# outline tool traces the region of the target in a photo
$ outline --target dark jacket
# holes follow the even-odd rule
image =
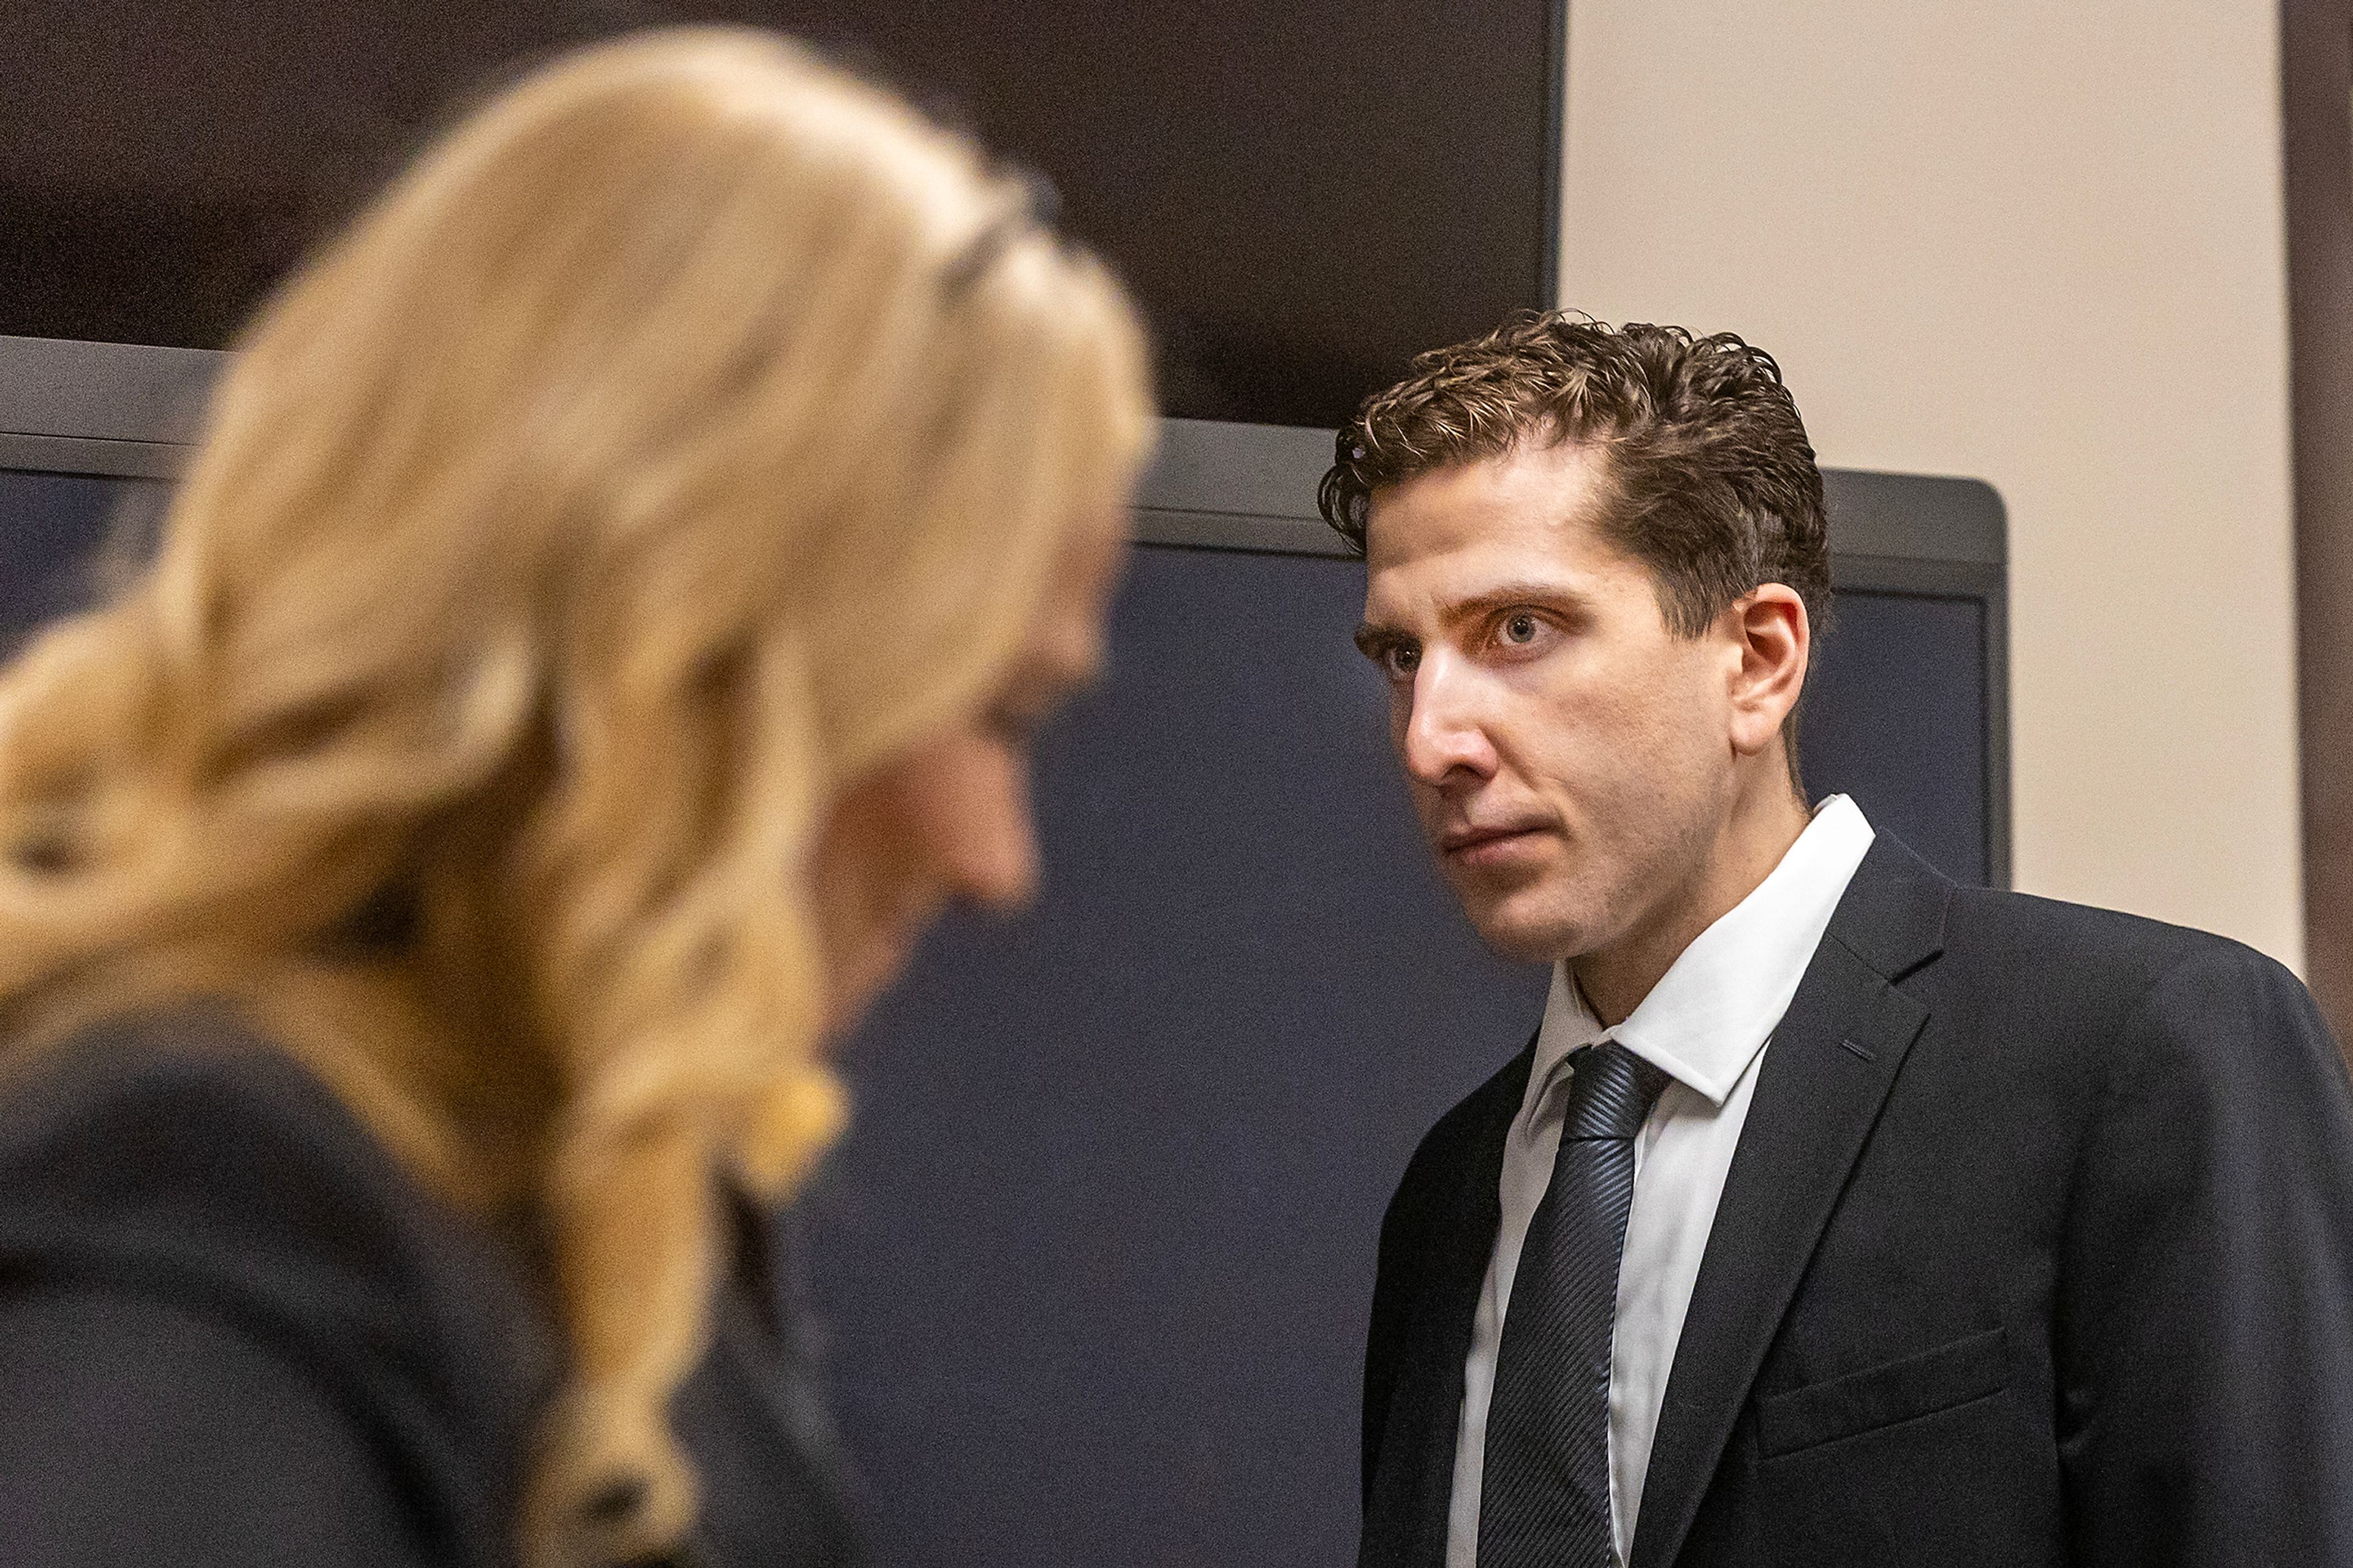
[[[553,1327],[517,1248],[428,1197],[317,1079],[216,1011],[191,1009],[97,1027],[42,1056],[0,1088],[0,1562],[16,1568],[114,1565],[502,1565],[512,1562],[522,1465],[557,1370]],[[718,1304],[712,1347],[673,1405],[677,1427],[700,1473],[703,1503],[691,1560],[706,1568],[848,1562],[850,1549],[822,1420],[763,1280],[757,1226],[742,1226],[740,1267]]]
[[[1662,1410],[1632,1547],[1631,1568],[1808,1565],[2347,1568],[2353,1563],[2353,1101],[2343,1064],[2303,987],[2279,965],[2221,938],[2107,912],[1951,884],[1883,834],[1857,872],[1767,1054],[1696,1283]],[[1525,1051],[1439,1122],[1412,1159],[1384,1224],[1366,1372],[1362,1568],[1436,1568],[1442,1561],[1464,1359],[1497,1221],[1501,1151],[1530,1070]]]

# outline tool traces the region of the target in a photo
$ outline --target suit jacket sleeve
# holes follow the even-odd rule
[[[1368,1502],[1404,1347],[1407,1310],[1418,1247],[1416,1174],[1412,1168],[1389,1205],[1381,1229],[1377,1266],[1365,1361],[1361,1441],[1361,1500]]]
[[[1448,1258],[1480,1269],[1492,1248],[1495,1222],[1493,1180],[1500,1160],[1500,1140],[1521,1100],[1534,1042],[1440,1119],[1416,1148],[1384,1217],[1379,1241],[1377,1268],[1366,1354],[1362,1440],[1362,1486],[1369,1503],[1399,1384],[1410,1356],[1431,1354],[1426,1337],[1425,1293]]]
[[[2057,1337],[2061,1447],[2075,1562],[2091,1568],[2353,1563],[2353,1097],[2335,1047],[2304,988],[2284,970],[2251,952],[2220,942],[2202,947],[2155,983],[2120,1037],[2102,1103],[2078,1156],[2063,1248]]]

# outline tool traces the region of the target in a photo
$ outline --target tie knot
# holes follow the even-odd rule
[[[1577,1051],[1571,1058],[1572,1075],[1563,1124],[1563,1140],[1630,1140],[1638,1133],[1668,1079],[1668,1074],[1635,1056],[1615,1040],[1607,1040]]]

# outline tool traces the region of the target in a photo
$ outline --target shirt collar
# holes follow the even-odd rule
[[[1825,801],[1776,868],[1750,894],[1696,937],[1629,1017],[1613,1030],[1600,1025],[1563,963],[1556,963],[1530,1076],[1527,1104],[1533,1107],[1571,1052],[1609,1037],[1720,1107],[1786,1012],[1839,902],[1876,835],[1850,796],[1835,795]]]

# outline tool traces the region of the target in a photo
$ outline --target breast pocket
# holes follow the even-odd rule
[[[1905,1568],[2030,1568],[2060,1561],[2059,1494],[2047,1421],[2036,1421],[2014,1375],[2005,1332],[1993,1329],[1856,1373],[1760,1399],[1755,1404],[1755,1520],[1748,1562],[1759,1568],[1814,1568],[1839,1563],[1900,1563]]]
[[[1856,1373],[1758,1400],[1757,1408],[1759,1457],[1769,1459],[1927,1416],[1998,1394],[2008,1384],[2009,1366],[2005,1334],[1999,1327]]]

